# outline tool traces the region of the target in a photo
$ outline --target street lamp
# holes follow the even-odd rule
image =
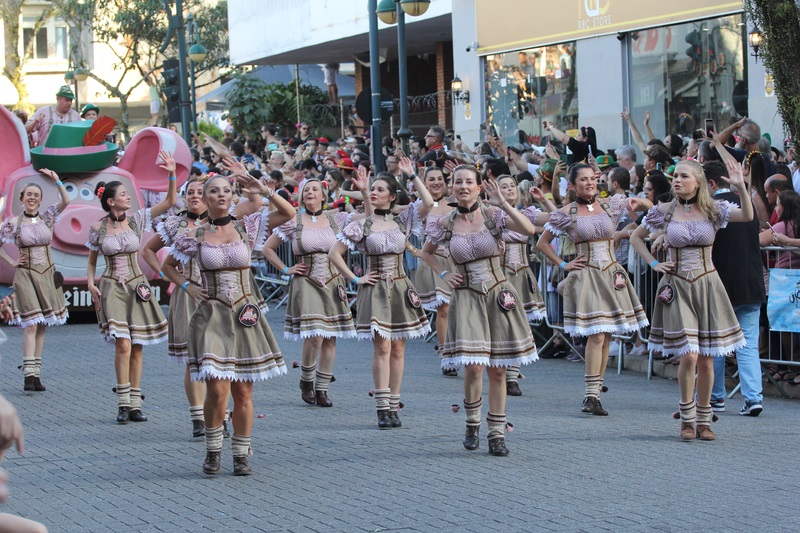
[[[757,62],[759,55],[759,50],[764,40],[763,34],[761,32],[758,27],[754,27],[754,29],[750,32],[748,36],[748,40],[750,45],[753,50],[753,56]]]
[[[193,14],[190,13],[187,17],[187,28],[190,46],[188,52],[188,56],[190,60],[191,101],[192,113],[192,120],[195,132],[198,132],[196,103],[195,70],[195,64],[203,61],[207,55],[207,51],[205,47],[197,41],[197,26],[195,22]]]
[[[455,78],[451,81],[451,91],[452,97],[454,104],[458,102],[465,103],[463,104],[469,103],[469,91],[462,91],[463,86],[462,81],[456,74]]]
[[[414,132],[408,127],[408,111],[406,45],[405,22],[405,15],[418,16],[426,13],[431,0],[381,0],[376,10],[377,14],[381,21],[387,24],[397,24],[398,42],[398,67],[400,114],[400,128],[397,132],[397,136],[401,139],[403,151],[408,153],[408,141]]]

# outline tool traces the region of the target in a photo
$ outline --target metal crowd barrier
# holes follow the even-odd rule
[[[251,255],[251,267],[260,292],[267,302],[269,302],[280,296],[280,299],[276,306],[278,308],[285,304],[288,298],[288,286],[292,276],[285,276],[266,260],[261,251],[254,250]],[[277,254],[286,265],[290,267],[294,265],[294,256],[292,250],[291,242],[283,242],[277,250]]]

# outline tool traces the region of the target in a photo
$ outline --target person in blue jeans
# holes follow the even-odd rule
[[[747,344],[735,352],[741,388],[745,401],[738,413],[744,416],[757,416],[763,411],[762,374],[758,348],[759,344],[759,322],[760,308],[766,300],[758,235],[759,231],[758,214],[749,222],[729,223],[727,227],[718,231],[712,250],[712,259],[729,297]],[[726,187],[726,182],[719,177],[728,175],[725,164],[720,161],[707,161],[703,166],[713,200],[725,200],[740,206],[740,197]],[[716,412],[725,411],[725,358],[719,357],[714,359],[714,382],[711,399],[712,410]]]

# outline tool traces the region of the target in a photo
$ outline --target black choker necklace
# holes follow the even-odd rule
[[[684,200],[679,197],[678,198],[678,203],[684,206],[684,211],[688,213],[691,211],[691,204],[693,204],[697,202],[698,197],[697,193],[695,196],[690,199],[686,200]]]
[[[126,220],[126,213],[123,213],[120,217],[116,217],[111,213],[109,213],[108,218],[114,222],[113,225],[114,229],[119,227],[119,223]]]
[[[383,218],[388,221],[390,218],[391,213],[391,209],[374,209],[374,214],[385,217]]]
[[[595,202],[596,197],[593,196],[591,200],[587,200],[577,195],[576,200],[577,203],[582,205],[586,205],[589,212],[594,211],[593,203]]]
[[[38,223],[38,219],[39,213],[38,211],[34,214],[28,214],[27,212],[23,212],[24,216],[31,219],[31,223],[34,224]]]
[[[224,226],[228,224],[232,221],[232,217],[230,215],[216,219],[210,219],[210,216],[208,221],[210,225],[210,231],[215,232],[217,226]]]
[[[208,212],[207,210],[202,213],[199,214],[188,211],[186,213],[188,218],[194,220],[203,219],[207,217],[208,216]]]
[[[468,220],[471,221],[473,220],[473,212],[477,210],[480,205],[480,201],[475,201],[469,208],[463,207],[460,205],[456,205],[459,214],[466,215]]]
[[[439,202],[444,198],[444,195],[443,195],[438,198],[434,199],[433,203],[433,207],[437,207],[439,206]]]
[[[320,210],[311,212],[313,211],[306,210],[306,213],[311,216],[311,219],[313,223],[317,222],[317,217],[323,214],[324,210],[321,208]]]

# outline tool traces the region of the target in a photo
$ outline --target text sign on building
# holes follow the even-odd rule
[[[634,0],[567,0],[560,2],[549,2],[510,0],[476,1],[477,19],[478,51],[481,55],[529,48],[594,36],[678,23],[743,11],[743,2],[726,0],[672,0],[665,2]]]

